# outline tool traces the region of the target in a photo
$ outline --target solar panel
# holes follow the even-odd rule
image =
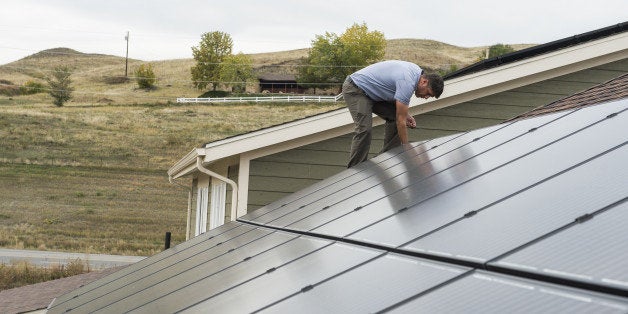
[[[471,270],[467,268],[440,263],[394,254],[386,254],[359,267],[348,271],[321,283],[314,285],[312,289],[298,293],[261,311],[263,313],[372,313],[380,311],[394,304],[412,297],[462,275]]]
[[[173,291],[185,291],[188,297],[194,296],[196,292],[187,291],[187,286],[196,282],[200,279],[213,275],[218,277],[222,272],[245,259],[277,247],[292,240],[296,236],[276,232],[271,234],[258,234],[229,245],[223,244],[225,248],[207,250],[193,258],[180,261],[151,273],[145,272],[138,278],[134,276],[121,282],[122,285],[113,289],[99,289],[99,296],[75,309],[91,312],[98,310],[104,310],[108,312],[123,312],[156,298],[164,298]],[[216,284],[213,288],[221,287]],[[246,272],[243,272],[242,276],[246,276]],[[200,294],[205,294],[208,290]]]
[[[237,222],[230,222],[203,234],[167,250],[128,266],[123,269],[95,282],[91,283],[60,297],[55,300],[55,306],[76,298],[89,299],[93,298],[91,294],[95,290],[100,290],[99,293],[114,286],[119,284],[121,279],[126,280],[136,275],[140,277],[151,273],[156,269],[160,269],[184,259],[193,257],[209,248],[217,246],[218,243],[223,243],[248,233],[256,229],[256,227]]]
[[[625,145],[572,169],[480,211],[475,215],[461,220],[404,246],[405,249],[482,263],[547,234],[570,223],[581,216],[612,204],[626,197],[626,184],[628,176],[628,167],[622,166],[628,158],[628,146]],[[571,195],[564,198],[555,195]]]
[[[621,120],[607,119],[598,125],[584,130],[575,136],[571,136],[535,152],[439,195],[422,201],[418,200],[406,210],[399,212],[386,212],[375,206],[370,206],[319,228],[320,232],[328,234],[344,232],[348,234],[354,230],[359,230],[348,237],[357,240],[392,246],[399,246],[477,211],[546,179],[565,170],[578,165],[602,152],[609,150],[625,141],[625,133],[620,132],[624,125]],[[344,229],[337,231],[331,229],[343,225]],[[586,146],[590,149],[578,149]]]
[[[404,163],[406,170],[401,176],[386,180],[374,188],[357,191],[350,197],[332,200],[333,206],[323,211],[320,207],[310,207],[295,214],[285,216],[268,224],[302,230],[310,230],[320,226],[322,224],[350,213],[357,208],[364,209],[368,207],[376,207],[378,211],[395,210],[403,208],[400,203],[427,197],[432,193],[438,193],[446,186],[458,183],[462,175],[471,174],[468,170],[475,170],[481,173],[485,169],[476,169],[469,167],[464,167],[469,163],[455,167],[457,165],[471,159],[471,166],[476,164],[474,157],[499,144],[492,141],[474,140],[486,134],[490,137],[501,133],[488,130],[484,134],[479,131],[475,131],[454,143],[456,150],[451,147],[437,147],[421,160],[414,159],[410,162]],[[515,129],[521,129],[521,133],[508,133],[508,139],[524,134],[530,129],[542,125],[543,121],[515,123]],[[550,121],[551,117],[543,117]]]
[[[622,227],[628,216],[628,185],[628,134],[626,127],[628,99],[616,102],[504,124],[416,144],[411,151],[392,150],[232,222],[147,259],[61,297],[52,304],[49,313],[74,312],[313,312],[516,312],[628,312],[627,229]]]
[[[489,264],[493,266],[527,272],[618,289],[628,289],[628,251],[626,247],[628,240],[628,228],[624,225],[628,220],[628,203],[625,198],[622,203],[574,223],[568,228]],[[621,187],[626,188],[628,182],[624,181]]]
[[[507,132],[510,140],[496,143],[489,138],[476,141],[463,146],[453,154],[447,154],[445,158],[437,158],[416,168],[409,167],[404,179],[390,180],[373,189],[363,191],[337,203],[329,208],[306,208],[294,211],[295,214],[287,215],[268,224],[298,230],[312,230],[332,221],[340,226],[336,229],[329,227],[322,232],[338,235],[346,235],[358,230],[351,226],[357,223],[360,216],[374,211],[383,218],[421,202],[492,171],[547,145],[602,119],[618,110],[617,106],[606,106],[592,113],[585,109],[567,115],[562,118],[550,121],[545,125],[543,120],[525,120],[512,126],[525,126],[523,133],[509,132],[509,128],[504,128],[494,134]],[[372,217],[367,217],[360,227],[364,227],[373,221]],[[412,179],[412,184],[405,186]]]
[[[330,185],[325,191],[314,191],[306,201],[284,208],[280,211],[276,211],[264,216],[251,219],[245,216],[241,219],[276,226],[284,226],[308,216],[331,208],[342,207],[344,202],[348,201],[360,193],[366,193],[373,195],[385,196],[386,190],[390,186],[394,187],[396,183],[395,178],[409,178],[405,173],[409,171],[407,160],[413,160],[413,166],[416,175],[420,175],[424,168],[428,167],[429,162],[460,147],[465,145],[477,138],[484,136],[504,126],[495,126],[487,128],[431,141],[403,153],[400,148],[391,151],[398,154],[378,164],[374,163],[370,160],[359,165],[366,164],[370,166],[358,176],[352,177],[350,181],[342,181],[335,185]],[[382,192],[374,191],[383,188]],[[424,164],[423,168],[418,168]]]
[[[244,268],[236,269],[212,278],[208,278],[186,287],[184,291],[175,293],[146,304],[140,306],[135,310],[143,312],[172,312],[182,310],[186,312],[219,313],[231,312],[238,313],[251,312],[278,301],[309,287],[314,284],[352,268],[356,267],[382,254],[382,252],[341,244],[330,244],[319,240],[300,238],[277,248],[270,253],[254,262],[250,263]],[[215,286],[223,286],[227,284],[231,285],[230,289],[217,292]],[[182,298],[186,300],[186,305],[179,302]],[[200,298],[190,297],[190,292]]]
[[[473,274],[437,289],[390,310],[389,313],[570,313],[625,313],[628,309],[628,302],[624,299],[549,284],[481,271],[477,271]]]

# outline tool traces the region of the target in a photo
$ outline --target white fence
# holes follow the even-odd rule
[[[318,96],[312,95],[290,96],[276,96],[254,97],[236,97],[214,98],[177,98],[177,103],[215,103],[238,102],[336,102],[342,99],[342,94],[335,96]]]

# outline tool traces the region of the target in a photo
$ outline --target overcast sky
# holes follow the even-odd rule
[[[230,34],[234,43],[234,52],[255,53],[307,48],[315,36],[330,32],[340,35],[354,23],[366,23],[370,30],[382,31],[387,39],[406,38],[431,39],[459,46],[469,47],[503,43],[544,43],[628,21],[628,0],[547,0],[503,1],[475,0],[470,1],[438,0],[352,0],[264,1],[242,0],[213,1],[207,0],[108,0],[104,1],[62,0],[16,0],[3,2],[0,6],[0,64],[11,62],[45,49],[65,47],[88,53],[98,53],[124,56],[126,51],[125,34],[130,31],[128,57],[148,61],[192,57],[191,47],[198,45],[203,32],[220,31]]]

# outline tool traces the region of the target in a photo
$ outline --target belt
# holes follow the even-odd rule
[[[368,97],[368,96],[364,91],[364,90],[357,85],[350,76],[347,76],[347,77],[346,81],[348,82],[361,92]]]
[[[350,76],[347,76],[346,82],[347,81],[352,85],[358,89],[362,91],[362,89],[354,82]]]

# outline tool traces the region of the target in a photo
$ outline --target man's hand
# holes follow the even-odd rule
[[[416,128],[416,122],[413,116],[409,115],[407,115],[406,122],[407,127],[412,128],[412,129]]]

